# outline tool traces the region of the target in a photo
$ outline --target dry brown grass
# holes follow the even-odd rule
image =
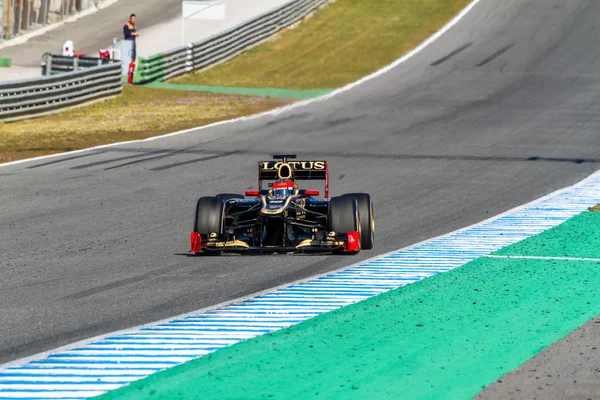
[[[600,212],[600,204],[596,204],[598,205],[589,208],[589,211],[596,212]]]
[[[265,111],[292,102],[287,100],[245,96],[239,96],[134,87],[125,87],[122,95],[106,101],[44,117],[9,123],[0,123],[0,163],[14,160],[90,147],[98,145],[144,138],[204,125],[223,120]]]

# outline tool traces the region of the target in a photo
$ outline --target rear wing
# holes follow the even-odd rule
[[[300,161],[282,161],[271,160],[267,161],[258,161],[258,178],[259,190],[262,190],[262,181],[266,180],[289,179],[294,181],[305,180],[325,180],[325,198],[329,198],[329,177],[327,161],[320,160]]]

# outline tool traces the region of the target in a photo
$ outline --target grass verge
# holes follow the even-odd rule
[[[261,112],[290,103],[293,100],[265,98],[250,96],[240,96],[135,87],[125,87],[122,95],[106,101],[44,117],[8,123],[0,123],[0,163],[37,156],[68,151],[117,142],[144,138],[209,124],[214,122]]]
[[[337,0],[318,10],[310,17],[293,28],[276,35],[273,39],[219,66],[173,79],[169,82],[174,83],[214,86],[262,87],[298,89],[335,88],[345,85],[373,72],[392,62],[416,46],[439,29],[468,4],[471,0]]]

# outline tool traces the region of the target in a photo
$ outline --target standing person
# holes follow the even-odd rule
[[[124,26],[123,28],[124,40],[128,40],[132,41],[132,52],[131,56],[134,63],[136,59],[136,38],[140,34],[137,32],[136,23],[137,18],[135,14],[131,14],[128,22]]]

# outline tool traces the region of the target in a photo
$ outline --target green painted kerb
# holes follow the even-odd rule
[[[242,95],[279,98],[294,99],[307,99],[322,96],[331,93],[334,89],[318,89],[302,90],[286,89],[264,88],[221,87],[217,86],[199,86],[193,85],[171,84],[160,82],[153,82],[145,85],[147,87],[164,89],[190,91],[206,92],[236,95]]]
[[[12,65],[12,59],[10,58],[0,58],[0,67],[11,67]]]
[[[590,319],[600,313],[600,262],[481,258],[454,270],[312,319],[290,328],[229,347],[204,357],[163,372],[106,395],[103,399],[437,399],[469,399],[483,388]],[[502,253],[537,255],[575,255],[584,250],[588,256],[597,254],[600,247],[600,213],[586,212],[545,233],[513,246]]]

